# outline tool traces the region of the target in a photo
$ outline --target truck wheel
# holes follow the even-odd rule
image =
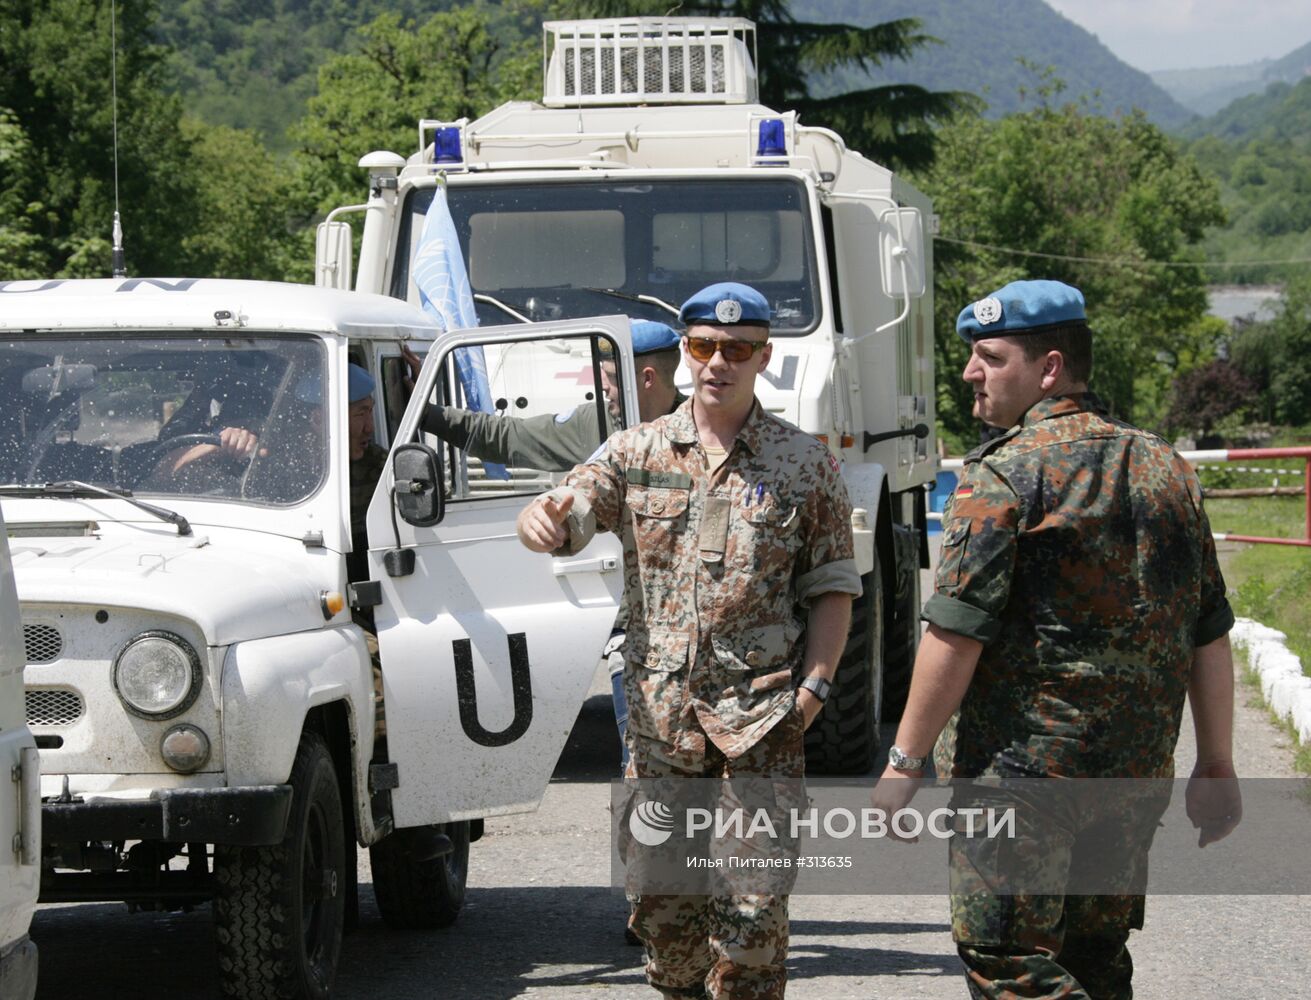
[[[287,832],[281,844],[270,847],[243,848],[216,846],[214,862],[215,892],[214,907],[221,985],[224,996],[269,1000],[318,1000],[329,997],[340,949],[345,904],[343,815],[336,774],[328,749],[319,734],[309,733],[302,736],[290,777],[293,793]]]
[[[883,720],[890,723],[898,723],[905,707],[920,629],[919,537],[913,528],[893,525],[896,591],[893,606],[893,617],[886,630],[883,660]]]
[[[448,926],[455,921],[463,904],[467,879],[470,842],[470,825],[467,821],[446,824],[440,828],[450,839],[454,849],[447,855],[426,860],[415,860],[410,849],[412,841],[420,837],[422,828],[397,830],[369,848],[375,896],[379,910],[385,922],[394,929],[428,929]]]
[[[822,711],[805,735],[807,773],[814,774],[863,774],[871,768],[878,752],[882,694],[883,604],[881,572],[876,558],[874,569],[862,577],[863,595],[853,602],[851,627],[830,695]]]

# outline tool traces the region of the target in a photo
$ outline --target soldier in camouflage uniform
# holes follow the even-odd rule
[[[625,682],[630,712],[628,778],[768,776],[800,780],[804,767],[803,732],[822,706],[848,631],[851,599],[860,593],[850,526],[850,503],[837,463],[821,443],[768,414],[754,398],[754,379],[769,364],[768,304],[757,291],[736,283],[724,283],[704,289],[685,304],[680,317],[689,325],[683,347],[694,381],[694,397],[672,414],[612,436],[602,452],[525,510],[519,519],[519,537],[534,551],[568,554],[582,549],[597,528],[619,533],[624,543],[625,581],[631,607]],[[788,897],[777,893],[724,896],[634,895],[631,923],[647,947],[647,978],[665,997],[774,998],[784,995]]]
[[[1087,387],[1093,353],[1081,293],[1056,281],[1021,281],[1006,286],[962,310],[957,330],[972,346],[964,377],[975,389],[975,416],[1007,431],[971,452],[945,518],[936,590],[922,613],[929,626],[917,657],[909,700],[873,804],[892,813],[909,802],[930,749],[959,704],[954,743],[939,754],[939,768],[957,777],[1168,778],[1186,694],[1191,703],[1199,746],[1186,804],[1203,846],[1228,834],[1242,816],[1231,752],[1233,677],[1227,633],[1233,622],[1196,476],[1165,441],[1110,417]],[[987,846],[954,839],[951,852],[952,926],[974,997],[1131,997],[1128,931],[1142,926],[1143,896],[1035,895],[992,893],[986,887],[1005,883]],[[1060,884],[1086,860],[1091,832],[1086,814],[1049,807],[1021,819],[1015,855],[1028,849],[1046,871],[1057,868]],[[1145,885],[1146,853],[1161,805],[1138,830],[1119,829],[1117,869]],[[1082,788],[1072,783],[1043,798],[1049,805]],[[1131,808],[1105,812],[1133,816]]]

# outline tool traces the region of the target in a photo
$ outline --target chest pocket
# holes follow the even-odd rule
[[[628,509],[640,518],[646,518],[667,521],[685,518],[689,503],[690,490],[686,488],[668,487],[636,486],[630,484],[626,492],[625,501]]]

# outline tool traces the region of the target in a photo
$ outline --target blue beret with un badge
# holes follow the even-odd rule
[[[1086,323],[1085,303],[1082,293],[1076,288],[1055,280],[1025,280],[1012,282],[967,306],[959,314],[956,327],[958,334],[968,343],[990,337],[1040,332],[1055,327]]]
[[[668,325],[660,322],[647,320],[631,320],[632,349],[635,356],[675,349],[679,346],[680,336]]]
[[[747,285],[734,282],[723,282],[710,285],[696,293],[683,304],[678,317],[683,324],[706,323],[720,325],[751,324],[768,325],[770,321],[770,310],[768,302],[762,294]]]

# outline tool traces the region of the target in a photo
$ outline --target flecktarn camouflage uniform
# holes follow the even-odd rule
[[[951,740],[939,746],[939,772],[960,776],[1169,779],[1195,648],[1225,635],[1233,622],[1195,474],[1171,447],[1155,436],[1109,418],[1091,393],[1042,400],[1028,411],[1020,425],[969,455],[945,520],[936,591],[924,607],[925,620],[985,644]],[[1126,945],[1130,928],[1142,927],[1143,895],[1028,895],[991,892],[999,859],[982,854],[996,845],[953,837],[951,858],[953,934],[968,968],[973,995],[996,997],[1129,997],[1132,967]],[[1136,884],[1146,884],[1146,851],[1158,814],[1150,802],[1131,808],[1052,808],[1064,791],[1021,820],[1011,852],[1025,851],[1046,871],[1080,864],[1081,837],[1120,838],[1127,846],[1117,860]]]
[[[802,615],[810,601],[828,592],[860,593],[850,526],[850,501],[835,460],[819,442],[754,406],[723,465],[711,475],[687,402],[670,415],[614,435],[598,458],[571,471],[553,495],[574,494],[565,554],[582,549],[597,528],[620,533],[624,546],[626,592],[631,609],[625,678],[631,755],[627,776],[631,780],[673,776],[726,778],[746,773],[798,780],[803,772],[802,726],[793,693],[804,650]],[[632,925],[648,948],[647,972],[652,985],[669,997],[770,998],[783,996],[787,942],[786,894],[712,896],[639,895],[633,899]]]

